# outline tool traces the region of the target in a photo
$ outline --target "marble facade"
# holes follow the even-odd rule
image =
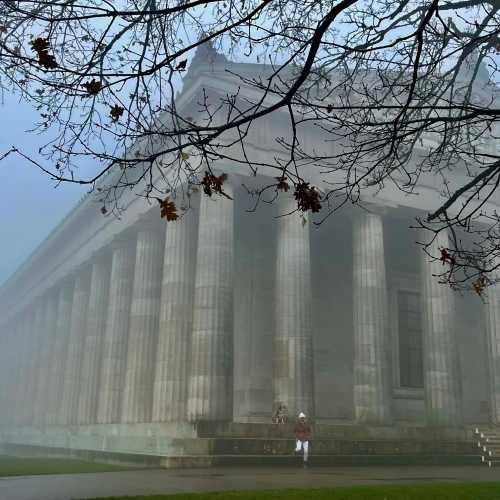
[[[269,422],[276,403],[284,402],[292,415],[302,410],[316,421],[370,425],[393,425],[403,421],[423,425],[457,426],[485,422],[500,423],[500,375],[498,349],[500,330],[497,291],[487,305],[475,296],[456,296],[431,276],[442,263],[430,262],[415,243],[418,235],[409,228],[415,216],[424,214],[435,194],[430,187],[417,202],[393,193],[367,199],[369,210],[345,209],[318,227],[295,214],[285,217],[275,217],[292,210],[294,199],[283,193],[276,202],[251,214],[244,184],[251,181],[237,166],[222,162],[216,168],[229,174],[225,189],[234,199],[199,194],[181,220],[167,223],[141,198],[125,196],[127,211],[121,219],[102,216],[91,196],[86,196],[0,289],[0,427],[31,429],[64,428],[85,429],[108,425],[144,427],[164,423],[188,424],[201,421]],[[208,65],[189,77],[178,102],[188,108],[196,99],[196,92],[220,81],[222,73]],[[287,125],[276,119],[248,138],[249,144],[262,144],[272,127],[278,132]],[[411,311],[413,326],[407,327],[402,299],[416,301]],[[407,349],[404,328],[419,338]],[[407,376],[404,365],[408,360],[415,365]],[[265,182],[266,171],[257,179]]]

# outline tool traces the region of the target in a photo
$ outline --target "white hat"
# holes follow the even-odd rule
[[[306,418],[306,415],[302,412],[300,412],[298,416],[298,418]]]

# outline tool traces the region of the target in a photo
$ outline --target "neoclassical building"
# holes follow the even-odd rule
[[[440,271],[441,262],[431,262],[416,243],[420,235],[410,227],[416,216],[424,215],[440,201],[435,183],[422,184],[418,198],[387,189],[376,195],[366,194],[365,208],[347,207],[317,227],[312,216],[302,220],[297,214],[281,217],[292,210],[295,200],[285,192],[272,204],[261,204],[256,211],[249,210],[248,184],[266,182],[266,170],[251,178],[237,164],[221,161],[215,168],[229,175],[224,187],[232,199],[194,195],[191,209],[177,222],[164,222],[157,207],[132,194],[123,194],[127,210],[121,218],[102,215],[93,196],[85,196],[0,289],[0,430],[4,442],[75,448],[145,452],[163,447],[159,440],[190,436],[198,422],[269,423],[275,403],[284,402],[292,416],[302,410],[318,424],[359,425],[380,428],[444,426],[450,428],[500,421],[500,322],[498,298],[493,290],[485,304],[477,295],[460,295],[439,284],[433,274]],[[188,74],[176,104],[184,113],[195,107],[200,93],[252,92],[225,68],[249,75],[260,69],[259,65],[231,63],[219,56],[201,60]],[[273,114],[245,139],[255,158],[281,154],[274,138],[288,133],[287,117]],[[313,145],[322,141],[313,129],[302,140]],[[441,236],[433,248],[448,247],[446,236]]]

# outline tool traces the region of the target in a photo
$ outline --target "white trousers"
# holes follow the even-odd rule
[[[295,452],[300,452],[302,448],[303,450],[303,459],[305,463],[308,459],[308,454],[309,442],[307,441],[296,440],[296,447]]]

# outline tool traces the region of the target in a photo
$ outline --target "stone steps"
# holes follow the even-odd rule
[[[449,441],[387,440],[371,440],[313,439],[311,443],[311,451],[317,455],[356,455],[365,454],[369,455],[410,454],[434,454],[453,455],[478,453],[471,442]],[[295,440],[289,439],[243,438],[213,438],[206,441],[207,448],[211,454],[274,455],[281,455],[291,453],[295,446]],[[185,443],[185,449],[188,454],[191,448],[190,443]],[[198,441],[195,445],[200,449]]]
[[[491,467],[500,465],[500,428],[491,426],[490,427],[476,428],[474,432],[478,447],[481,453],[481,462]]]
[[[465,428],[431,427],[413,426],[371,426],[340,424],[313,423],[314,439],[325,438],[354,440],[385,439],[383,440],[400,439],[431,440],[456,440],[471,441],[473,437],[473,430]],[[290,439],[293,435],[294,423],[284,424],[224,422],[201,422],[196,423],[196,435],[201,438],[266,438],[273,439],[277,438]]]
[[[488,451],[493,454],[498,455],[500,454],[500,444],[496,444],[492,445],[491,443],[487,442],[486,442],[484,447],[483,445],[483,448],[484,451]]]
[[[147,467],[269,466],[291,466],[300,465],[301,457],[294,456],[293,425],[224,423],[199,423],[190,435],[177,433],[172,429],[155,425],[126,428],[117,433],[113,426],[84,428],[75,427],[69,430],[13,434],[6,442],[15,449],[35,454],[55,454],[59,456],[74,456],[91,460],[115,463],[129,463]],[[310,465],[332,465],[457,464],[480,464],[486,455],[474,439],[474,429],[405,427],[374,427],[316,424],[310,447]]]
[[[316,423],[313,428],[314,434],[311,443],[309,462],[311,466],[395,465],[413,465],[445,464],[456,465],[479,464],[481,460],[481,451],[474,446],[472,429],[416,427],[377,427]],[[285,424],[222,422],[199,422],[196,426],[197,439],[184,441],[184,454],[166,457],[163,462],[166,467],[227,466],[301,466],[302,457],[294,455],[293,423]],[[207,453],[199,453],[204,448]]]
[[[167,456],[163,455],[111,452],[95,450],[74,450],[59,448],[55,448],[20,446],[8,446],[8,454],[23,456],[33,456],[61,458],[76,458],[101,463],[124,464],[147,468],[179,468],[212,467],[300,467],[302,463],[302,456],[291,453],[266,455],[250,454],[188,454]],[[481,461],[481,455],[470,453],[456,454],[431,454],[427,453],[413,454],[392,453],[380,454],[319,454],[311,453],[309,457],[309,465],[317,467],[326,466],[415,465],[478,465]]]

